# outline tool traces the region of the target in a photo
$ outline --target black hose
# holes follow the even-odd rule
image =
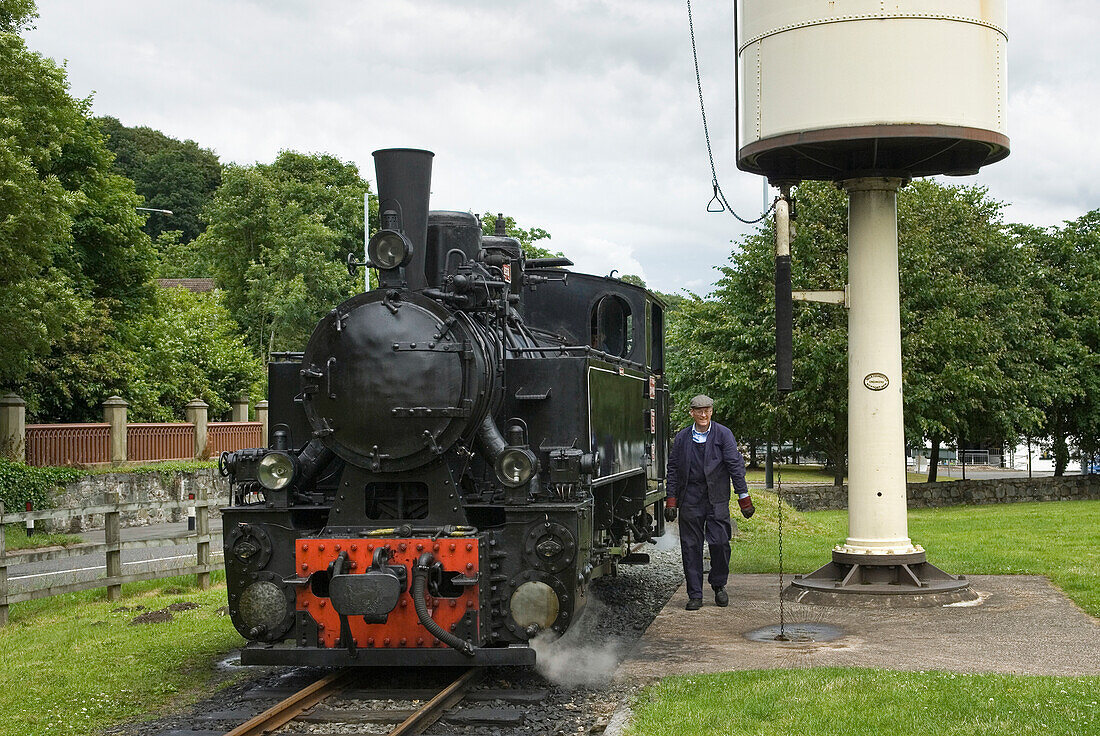
[[[436,638],[468,657],[474,657],[474,649],[471,643],[456,636],[443,628],[432,619],[426,603],[425,597],[428,573],[434,560],[432,555],[426,552],[419,557],[412,573],[412,594],[416,614],[421,624]]]
[[[485,457],[491,464],[495,465],[496,460],[507,444],[495,422],[491,416],[486,416],[478,428],[477,437],[478,444]]]
[[[791,260],[789,254],[775,256],[775,300],[776,320],[775,324],[776,346],[776,363],[777,391],[782,392],[792,392],[793,370],[793,320],[792,305]]]

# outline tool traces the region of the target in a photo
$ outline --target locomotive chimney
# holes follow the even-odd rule
[[[425,261],[427,225],[433,152],[423,150],[398,148],[378,150],[372,153],[375,160],[377,195],[384,228],[387,226],[387,213],[392,213],[396,220],[396,227],[405,233],[412,245],[412,257],[405,269],[405,280],[409,288],[415,290],[426,288]]]

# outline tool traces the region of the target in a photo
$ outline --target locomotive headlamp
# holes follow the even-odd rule
[[[538,580],[526,582],[519,586],[512,595],[510,601],[510,611],[513,619],[519,626],[526,628],[535,625],[542,629],[550,629],[558,617],[560,609],[560,603],[557,593],[547,584]]]
[[[495,465],[495,470],[499,480],[506,486],[514,488],[524,485],[529,482],[537,466],[537,460],[532,451],[525,447],[506,447],[497,458]]]
[[[408,264],[412,255],[412,243],[406,235],[394,230],[381,230],[371,237],[367,249],[368,258],[372,266],[381,270],[391,270]]]
[[[269,490],[280,490],[286,487],[292,480],[295,472],[295,461],[290,455],[280,452],[270,452],[261,459],[257,466],[257,479],[263,487]]]

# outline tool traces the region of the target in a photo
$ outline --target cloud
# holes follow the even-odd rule
[[[727,216],[704,211],[712,193],[684,6],[659,0],[548,0],[536,3],[389,0],[383,3],[198,0],[185,4],[55,0],[41,4],[38,30],[27,35],[30,46],[67,63],[74,95],[95,94],[94,110],[213,148],[225,162],[269,161],[282,149],[323,151],[357,163],[366,178],[374,178],[370,151],[393,145],[434,149],[433,207],[505,211],[526,227],[540,226],[554,234],[551,244],[596,273],[637,273],[661,291],[708,291],[735,240],[750,229]],[[1100,92],[1100,57],[1093,49],[1100,26],[1092,1],[1011,4],[1009,57],[1011,157],[960,183],[979,183],[1010,204],[1008,218],[1049,225],[1097,207],[1098,184],[1086,165],[1100,155],[1093,131]],[[728,198],[742,215],[758,215],[763,201],[761,178],[738,172],[735,165],[731,7],[696,3],[694,10],[703,86],[717,173]]]

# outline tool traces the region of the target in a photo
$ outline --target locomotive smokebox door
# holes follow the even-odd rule
[[[374,291],[351,298],[319,323],[311,337],[301,365],[303,405],[314,434],[344,460],[374,472],[396,472],[419,468],[439,458],[470,426],[484,416],[490,368],[463,328],[438,303],[417,294]]]

